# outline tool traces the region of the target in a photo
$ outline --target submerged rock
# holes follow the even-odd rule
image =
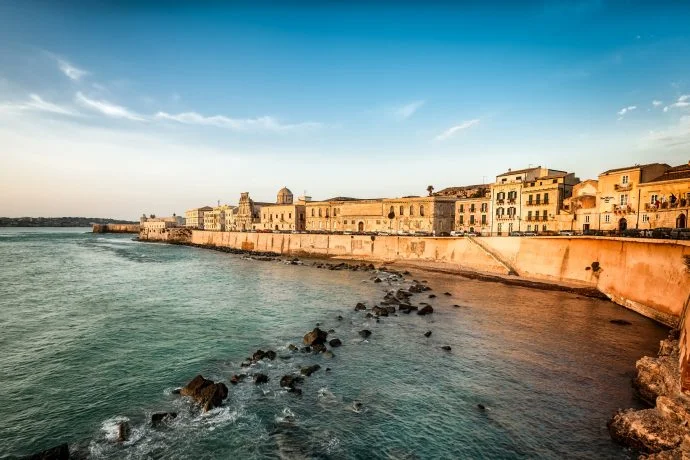
[[[444,295],[447,296],[451,296],[453,295],[449,292],[444,292]]]
[[[312,331],[307,333],[303,338],[304,344],[312,346],[316,344],[321,344],[325,343],[328,334],[317,327],[312,330]]]
[[[440,348],[446,351],[451,351],[452,349],[451,347],[446,345],[447,346],[443,346]]]
[[[263,384],[268,382],[269,381],[269,377],[265,374],[261,373],[254,375],[254,381],[255,385]]]
[[[429,337],[432,335],[432,331],[428,331],[424,333],[424,336],[428,338]]]
[[[230,382],[233,385],[237,385],[237,384],[247,378],[247,374],[236,374],[231,377]]]
[[[366,330],[363,330],[359,331],[359,335],[365,339],[371,336],[372,332],[368,330],[364,329]]]
[[[609,322],[613,324],[625,326],[633,324],[631,322],[623,319],[613,319],[609,321]]]
[[[342,341],[340,339],[336,338],[333,339],[329,341],[329,345],[334,348],[342,345]]]
[[[417,312],[417,314],[423,316],[428,314],[432,314],[434,312],[433,307],[429,306],[431,305],[427,305],[425,306]]]
[[[289,349],[287,350],[293,351],[297,351],[298,349],[298,347],[293,344],[289,344],[287,348]]]
[[[122,421],[117,424],[118,432],[118,436],[117,441],[120,442],[124,442],[129,438],[130,430],[130,426],[128,422],[126,421]]]
[[[299,384],[303,382],[303,377],[299,376],[290,375],[286,375],[281,378],[280,382],[280,386],[286,388],[291,388],[291,389],[295,388],[297,384]]]
[[[152,414],[151,418],[151,422],[153,426],[157,426],[165,422],[169,422],[177,417],[179,415],[175,412],[158,412]]]
[[[359,311],[366,310],[366,305],[365,307],[364,303],[358,302],[355,307],[355,311]]]
[[[226,385],[222,383],[215,383],[212,381],[204,378],[200,375],[197,376],[180,390],[180,395],[190,397],[202,406],[205,412],[221,405],[223,400],[228,396],[228,389]]]
[[[304,375],[308,377],[321,368],[321,366],[317,364],[301,368],[300,372]]]
[[[68,460],[70,456],[69,448],[67,442],[52,448],[41,451],[31,455],[24,457],[23,460]]]
[[[316,353],[323,353],[327,351],[327,349],[325,345],[320,343],[316,344],[315,343],[312,347],[313,352]]]

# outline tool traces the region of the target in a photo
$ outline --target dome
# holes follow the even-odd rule
[[[286,187],[283,187],[282,189],[278,191],[277,198],[277,204],[292,204],[293,202],[293,195],[291,191]]]

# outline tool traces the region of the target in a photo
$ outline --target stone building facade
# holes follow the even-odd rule
[[[559,230],[567,230],[580,233],[592,230],[598,230],[598,181],[589,179],[579,183],[573,187],[571,197],[564,199],[562,208],[559,214],[560,220]]]
[[[185,211],[185,226],[191,228],[204,229],[204,217],[205,213],[213,210],[213,208],[209,206],[203,206],[205,207],[196,208]]]
[[[670,228],[690,228],[689,218],[690,206],[690,163],[669,168],[661,175],[640,185],[640,201],[641,207],[638,228],[645,229],[665,227]]]
[[[212,208],[212,210],[204,213],[204,229],[212,231],[229,231],[232,227],[227,225],[227,215],[233,216],[234,206],[226,205],[220,205]]]
[[[454,230],[457,232],[472,232],[483,235],[487,235],[491,233],[491,229],[493,216],[492,211],[492,198],[490,185],[482,186],[474,186],[476,191],[470,196],[462,197],[458,198],[455,204],[455,221]]]
[[[140,219],[140,224],[141,228],[150,229],[160,229],[180,227],[184,226],[185,220],[180,216],[176,216],[174,213],[173,216],[167,217],[163,217],[159,218],[152,215],[148,217],[144,214]]]
[[[247,231],[256,230],[261,228],[261,211],[262,207],[271,205],[271,203],[256,202],[251,199],[248,192],[242,192],[238,203],[237,212],[234,216],[234,230],[239,231]]]
[[[309,197],[300,197],[296,203],[293,202],[293,193],[285,187],[278,192],[275,204],[268,204],[261,207],[261,227],[263,230],[282,231],[305,231],[306,227],[306,202]]]

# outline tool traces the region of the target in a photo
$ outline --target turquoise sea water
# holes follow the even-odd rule
[[[395,285],[371,283],[371,273],[321,270],[314,267],[246,260],[239,256],[188,247],[133,242],[132,235],[95,235],[80,229],[0,229],[0,457],[15,457],[69,441],[72,452],[93,458],[335,458],[627,458],[630,454],[609,440],[605,422],[617,408],[638,406],[629,387],[636,358],[654,353],[667,331],[651,321],[611,303],[555,292],[547,292],[418,272],[411,277],[427,280],[438,298],[429,300],[426,293],[413,296],[413,303],[428,301],[436,310],[431,316],[401,315],[382,319],[379,324],[352,309],[359,300],[371,305]],[[170,393],[198,374],[224,382],[240,370],[240,362],[258,348],[276,350],[283,359],[260,364],[256,370],[269,374],[271,381],[259,387],[250,382],[231,387],[225,406],[204,414],[186,400]],[[344,342],[332,359],[286,350],[318,323]],[[305,381],[301,398],[283,391],[278,384],[281,376],[314,362],[323,368]],[[179,417],[170,425],[154,429],[149,422],[152,411],[178,411]],[[128,420],[133,430],[124,445],[112,441],[117,421]],[[625,328],[608,323],[613,318],[627,319],[634,324]],[[356,332],[365,328],[374,333],[364,342]],[[362,411],[353,410],[354,400],[362,403]],[[451,353],[439,349],[441,345],[452,345]]]

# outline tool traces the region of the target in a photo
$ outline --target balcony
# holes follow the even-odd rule
[[[614,205],[614,212],[617,214],[633,214],[636,212],[635,211],[631,206],[626,204],[627,205]]]
[[[614,190],[617,191],[628,191],[632,190],[632,188],[633,184],[630,182],[626,184],[615,184],[614,186]]]
[[[537,206],[542,204],[543,203],[539,200],[529,200],[526,202],[526,206]]]

